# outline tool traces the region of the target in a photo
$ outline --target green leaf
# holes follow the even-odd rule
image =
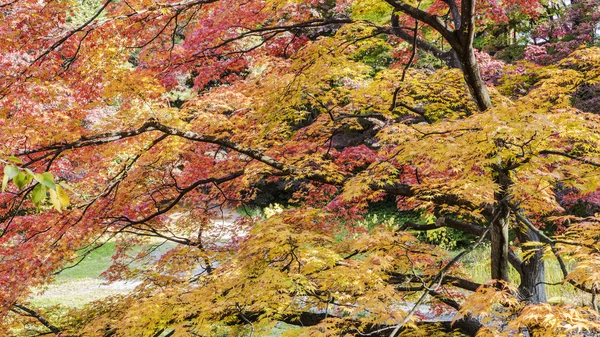
[[[39,207],[40,202],[46,198],[46,195],[47,187],[41,184],[36,184],[32,192],[32,200],[35,205]]]
[[[4,174],[2,182],[2,192],[4,192],[8,183],[8,181],[14,177],[20,172],[18,168],[16,166],[10,165],[6,165],[4,168]]]
[[[4,168],[4,173],[7,177],[8,175],[8,179],[11,179],[17,175],[20,171],[16,166],[10,165],[6,165]]]
[[[65,189],[70,191],[72,192],[74,191],[72,187],[65,182],[64,181],[60,181],[62,182],[59,182],[59,185]]]
[[[53,190],[56,190],[56,185],[54,181],[54,179],[51,173],[49,172],[45,172],[41,174],[34,174],[34,179],[43,185]]]
[[[20,189],[21,189],[31,182],[33,178],[34,177],[30,175],[22,172],[19,172],[13,179],[13,183]]]
[[[3,176],[2,185],[2,192],[4,192],[9,179],[7,175],[6,174]]]
[[[22,164],[23,163],[21,159],[17,157],[13,156],[9,156],[7,160],[18,164]]]

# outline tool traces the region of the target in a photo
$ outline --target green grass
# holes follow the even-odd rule
[[[78,264],[74,267],[63,270],[56,278],[58,282],[62,281],[91,278],[100,278],[101,273],[105,271],[109,267],[112,262],[111,258],[115,250],[115,243],[111,241],[106,243],[102,246],[92,251]]]
[[[115,250],[115,242],[109,242],[92,251],[76,265],[71,268],[64,269],[56,277],[55,282],[41,289],[30,298],[31,304],[38,307],[47,307],[57,305],[69,307],[81,307],[89,302],[110,296],[122,293],[128,288],[124,287],[112,287],[104,285],[105,281],[99,276],[113,263],[111,258]],[[84,254],[83,251],[78,254]]]
[[[58,305],[62,307],[76,308],[80,308],[91,302],[115,295],[124,294],[130,292],[136,283],[123,283],[108,285],[101,279],[85,278],[81,279],[67,280],[54,283],[40,290],[42,293],[35,293],[29,300],[33,307],[37,307],[44,308]]]
[[[112,264],[112,256],[115,251],[115,242],[109,241],[100,247],[95,249],[90,252],[74,267],[65,269],[58,274],[56,278],[57,282],[64,281],[70,281],[79,279],[100,278],[102,273]],[[161,245],[153,251],[152,255],[154,256],[161,255],[175,246],[175,244],[170,242]],[[147,250],[156,247],[153,245],[148,244],[135,247],[130,253],[135,254],[143,250]],[[84,255],[85,251],[79,251],[80,256]]]
[[[97,300],[110,296],[130,292],[135,285],[135,282],[107,284],[101,275],[112,263],[112,256],[115,251],[115,242],[109,241],[102,246],[90,252],[76,265],[71,268],[64,269],[56,277],[54,282],[34,292],[30,299],[31,304],[38,307],[47,307],[57,305],[79,308],[88,303]],[[154,253],[159,255],[174,247],[174,244],[166,244],[159,247]],[[151,248],[150,244],[137,247],[133,249],[134,253],[142,250]],[[86,252],[82,251],[78,253],[82,255]]]

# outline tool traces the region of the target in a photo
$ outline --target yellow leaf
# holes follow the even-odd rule
[[[59,212],[61,212],[61,205],[56,191],[51,189],[49,189],[50,195],[50,200],[55,209]]]
[[[57,185],[56,188],[56,193],[58,197],[58,199],[63,209],[69,206],[70,206],[70,200],[68,195],[64,189],[59,185]]]
[[[50,195],[50,200],[55,209],[60,212],[65,208],[69,206],[70,205],[70,201],[68,196],[64,189],[59,185],[56,185],[56,190],[49,189]]]

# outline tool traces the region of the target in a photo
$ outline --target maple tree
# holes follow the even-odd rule
[[[598,186],[599,117],[578,105],[577,94],[598,86],[600,75],[599,48],[569,42],[568,52],[552,54],[553,66],[518,61],[507,65],[474,48],[474,39],[514,20],[542,21],[536,34],[544,31],[548,2],[510,0],[502,1],[258,1],[204,0],[155,2],[142,0],[78,4],[68,1],[15,0],[0,4],[1,64],[0,89],[4,176],[0,198],[0,308],[2,333],[9,334],[34,321],[40,332],[79,336],[223,336],[268,334],[278,321],[298,326],[288,336],[392,335],[419,322],[418,305],[427,303],[434,312],[457,312],[453,325],[470,334],[511,334],[525,328],[536,335],[599,330],[598,313],[594,309],[546,304],[544,258],[558,259],[565,282],[594,295],[598,288],[598,219],[592,214],[574,214],[568,200],[594,201]],[[90,304],[82,310],[34,309],[26,301],[34,289],[49,283],[58,272],[77,265],[90,252],[112,240],[118,245],[113,264],[104,274],[109,280],[130,279],[142,281],[133,293]],[[279,185],[290,206],[265,217],[241,217],[228,226],[217,220],[224,211],[252,203],[266,184]],[[392,199],[400,210],[413,210],[434,221],[427,223],[382,224],[370,229],[359,224],[371,203]],[[418,240],[415,232],[445,227],[476,235],[478,239],[458,256]],[[459,259],[488,239],[491,243],[491,281],[483,285],[472,281]],[[575,1],[561,20],[586,43],[598,20],[582,12]],[[158,240],[178,244],[157,260],[132,248]],[[570,225],[556,237],[541,229],[552,224]],[[508,326],[484,324],[486,317],[511,321]],[[511,264],[521,278],[514,286],[507,275]],[[580,2],[590,14],[598,2]],[[443,63],[429,68],[426,60],[432,56]],[[570,271],[563,260],[568,257],[577,263]]]

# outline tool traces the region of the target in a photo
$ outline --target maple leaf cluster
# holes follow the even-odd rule
[[[87,2],[22,0],[0,3],[0,138],[0,159],[4,168],[0,207],[0,330],[5,335],[48,333],[63,336],[214,336],[268,335],[281,322],[292,325],[286,336],[395,336],[402,330],[420,329],[434,315],[453,313],[452,326],[468,334],[512,335],[525,330],[539,335],[599,332],[600,320],[594,300],[599,288],[597,195],[600,184],[600,140],[594,93],[600,82],[600,49],[592,45],[598,19],[596,1],[578,1],[555,12],[551,1],[535,1],[261,0],[192,0]],[[131,280],[140,283],[133,292],[91,303],[79,309],[33,307],[29,301],[36,292],[108,242],[116,246],[113,262],[103,275],[108,281]],[[547,304],[545,269],[547,259],[558,261],[563,285],[592,295],[591,307]],[[419,240],[419,232],[448,227],[472,236],[472,244],[455,253]],[[490,281],[477,283],[460,259],[488,241],[490,249]],[[369,211],[381,202],[393,203],[398,211],[411,211],[419,221],[379,219],[369,225]],[[518,60],[497,58],[506,51],[482,42],[497,31],[525,53]],[[261,216],[239,216],[235,209],[275,203]],[[509,264],[520,275],[518,280],[508,279]],[[172,247],[158,257],[153,251],[163,244]],[[532,38],[521,46],[518,33]]]

